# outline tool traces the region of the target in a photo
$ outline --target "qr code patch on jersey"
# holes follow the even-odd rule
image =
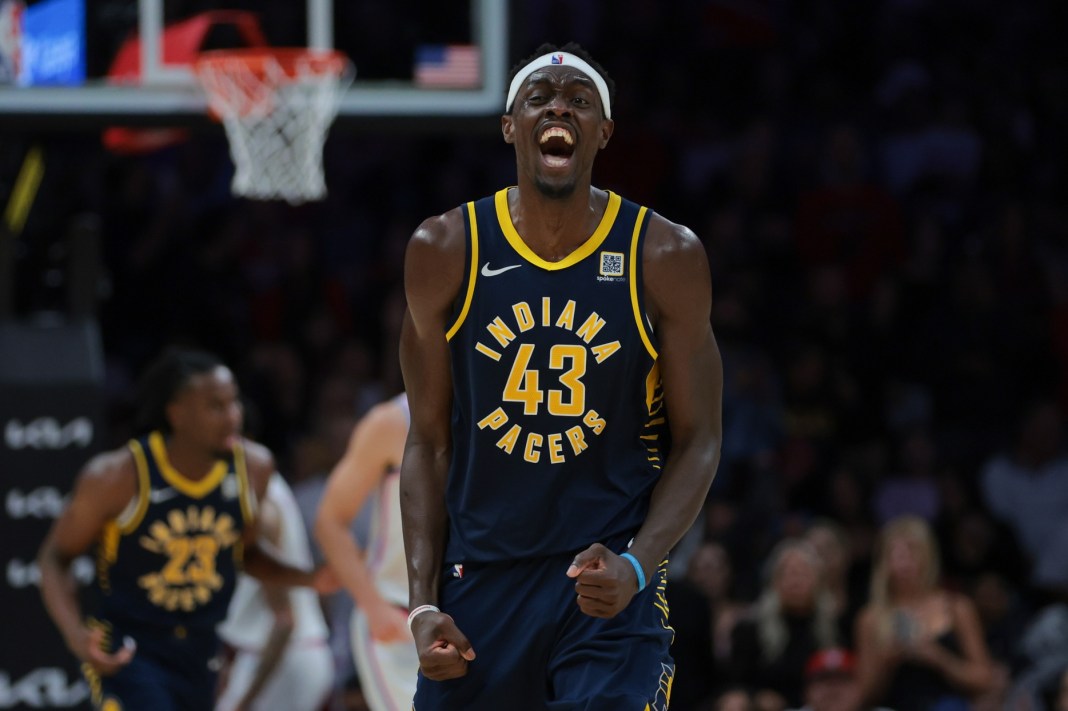
[[[624,276],[624,254],[617,252],[610,252],[604,251],[600,253],[600,276]]]

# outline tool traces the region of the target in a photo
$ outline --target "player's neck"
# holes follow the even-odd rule
[[[607,202],[605,193],[592,187],[587,183],[576,188],[573,193],[565,197],[548,197],[531,184],[521,185],[509,193],[509,209],[513,224],[526,245],[546,261],[558,261],[564,259],[591,236],[602,219]]]
[[[188,480],[197,481],[208,475],[216,464],[218,458],[212,453],[189,444],[173,433],[167,440],[167,457],[172,467]]]

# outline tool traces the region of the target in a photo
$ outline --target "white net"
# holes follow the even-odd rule
[[[223,121],[236,171],[231,185],[233,194],[259,200],[281,199],[293,204],[322,199],[327,193],[323,172],[322,157],[327,133],[337,113],[340,94],[352,82],[353,72],[350,63],[338,52],[316,52],[309,49],[271,52],[208,52],[196,63],[197,74],[208,95],[210,109]]]

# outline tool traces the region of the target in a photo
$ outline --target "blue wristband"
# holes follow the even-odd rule
[[[624,552],[621,557],[629,561],[635,572],[637,579],[639,593],[646,587],[646,580],[643,568],[635,556],[628,552]]]

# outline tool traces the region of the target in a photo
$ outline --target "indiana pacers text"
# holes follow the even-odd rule
[[[511,315],[506,318],[497,316],[485,326],[488,337],[475,343],[475,350],[497,363],[514,351],[511,367],[501,397],[502,403],[521,403],[523,416],[538,416],[543,406],[548,414],[572,420],[574,424],[561,431],[547,433],[531,431],[512,421],[502,405],[486,415],[478,422],[479,429],[504,430],[496,445],[509,455],[521,455],[526,462],[539,463],[545,455],[550,463],[563,463],[567,456],[578,455],[587,448],[587,432],[600,436],[608,423],[593,409],[587,407],[584,378],[589,367],[600,365],[622,347],[618,340],[594,343],[606,323],[595,311],[581,317],[575,300],[569,300],[555,310],[551,297],[543,297],[538,305],[522,301],[511,305]],[[536,329],[557,329],[575,334],[574,342],[548,344],[523,342],[521,335]],[[529,366],[533,358],[543,363],[545,355],[535,349],[548,349],[548,374]],[[545,341],[557,340],[558,335],[554,333]]]

